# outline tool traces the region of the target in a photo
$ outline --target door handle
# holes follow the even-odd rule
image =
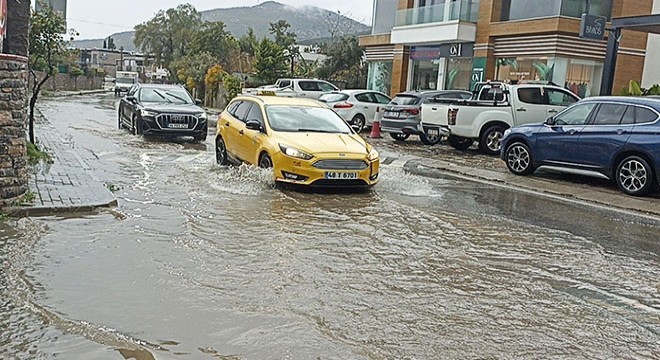
[[[626,134],[629,131],[622,129],[618,129],[617,132],[618,135]]]
[[[527,109],[523,107],[519,107],[521,108],[515,109],[520,112],[524,112],[528,110]]]
[[[550,109],[552,110],[548,110],[548,113],[556,113],[559,111],[555,109]]]
[[[227,123],[226,121],[225,126],[230,127],[230,123],[228,121]]]
[[[368,110],[369,108],[370,107],[365,107],[362,109]]]
[[[578,131],[576,129],[572,129],[567,132],[571,135],[572,135],[576,134]]]
[[[240,135],[244,135],[244,131],[242,130],[240,130],[239,133]]]
[[[437,111],[437,108],[431,108],[432,111]]]

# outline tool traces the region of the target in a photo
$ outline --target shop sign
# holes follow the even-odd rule
[[[579,37],[590,40],[597,40],[602,41],[604,38],[606,29],[605,29],[607,18],[605,17],[586,14],[582,14],[581,21]]]
[[[440,47],[412,47],[410,53],[410,58],[413,60],[435,60],[440,58]]]
[[[474,56],[474,43],[454,43],[450,44],[444,44],[440,46],[440,56],[447,58],[462,58],[466,57],[470,58]]]

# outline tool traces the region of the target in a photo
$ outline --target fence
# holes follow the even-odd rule
[[[41,90],[50,91],[67,91],[90,90],[103,89],[103,77],[90,77],[83,75],[75,77],[68,74],[64,74],[60,73],[53,76],[46,81]],[[45,75],[45,73],[37,72],[37,77],[39,82]],[[32,77],[30,75],[29,84],[30,88],[33,88]]]

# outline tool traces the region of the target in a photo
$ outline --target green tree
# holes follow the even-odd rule
[[[246,53],[252,56],[256,55],[256,50],[259,44],[259,42],[256,36],[252,27],[250,27],[245,35],[238,39],[239,44],[241,52]]]
[[[76,66],[72,66],[69,71],[69,73],[70,77],[74,78],[74,90],[77,90],[77,81],[78,77],[79,77],[85,74],[85,73],[80,67]]]
[[[39,12],[32,12],[29,31],[29,71],[32,78],[32,92],[29,104],[29,138],[30,142],[34,143],[34,111],[37,100],[43,86],[50,77],[58,72],[57,65],[60,59],[66,56],[69,52],[68,47],[69,41],[62,35],[67,32],[65,19],[61,16],[48,8],[46,8]],[[37,71],[45,73],[43,77],[39,78]],[[70,31],[72,36],[76,32]]]
[[[284,49],[276,43],[268,38],[264,38],[259,44],[256,52],[255,69],[257,77],[262,81],[268,83],[274,83],[277,79],[286,75],[288,70],[286,61],[287,57],[285,56]]]
[[[202,24],[201,15],[191,4],[182,4],[176,8],[172,8],[165,11],[161,10],[150,20],[135,27],[135,38],[134,43],[140,50],[147,53],[154,54],[157,62],[170,69],[170,71],[176,78],[176,74],[171,66],[172,62],[181,58],[187,55],[189,51],[189,45],[194,36],[199,30]]]
[[[295,65],[296,61],[300,56],[299,50],[296,46],[297,37],[294,32],[290,31],[291,26],[286,20],[280,20],[275,23],[270,23],[270,34],[274,36],[275,43],[283,49],[286,56],[287,57],[291,75],[293,75],[295,71]]]
[[[183,82],[190,91],[194,91],[201,98],[205,92],[205,78],[208,70],[216,64],[216,60],[215,57],[208,53],[194,54],[191,53],[179,59],[172,63],[172,67],[176,70],[177,78],[179,81]]]
[[[346,82],[347,88],[366,88],[367,68],[364,59],[364,51],[359,45],[357,36],[346,36],[342,37],[336,42],[327,46],[325,54],[330,56],[317,71],[317,76],[321,78],[337,80]]]
[[[200,30],[194,35],[191,48],[192,53],[207,53],[213,55],[224,68],[233,71],[235,67],[234,63],[240,52],[240,47],[238,41],[227,31],[224,22],[208,22],[203,24]]]

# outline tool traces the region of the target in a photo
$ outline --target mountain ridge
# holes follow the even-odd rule
[[[351,34],[363,34],[369,31],[371,27],[341,14],[310,5],[296,7],[279,3],[275,1],[267,1],[254,6],[245,6],[229,8],[222,8],[200,11],[203,21],[217,22],[222,21],[232,35],[238,38],[245,34],[250,27],[254,28],[255,34],[258,38],[270,36],[269,29],[270,23],[285,19],[291,26],[291,30],[295,32],[300,42],[305,42],[316,39],[331,38],[330,23],[339,25],[341,35],[342,29]],[[128,52],[138,51],[133,42],[135,31],[126,31],[110,35],[113,39],[117,48],[122,47]],[[72,42],[75,48],[102,48],[104,39],[82,39]]]

